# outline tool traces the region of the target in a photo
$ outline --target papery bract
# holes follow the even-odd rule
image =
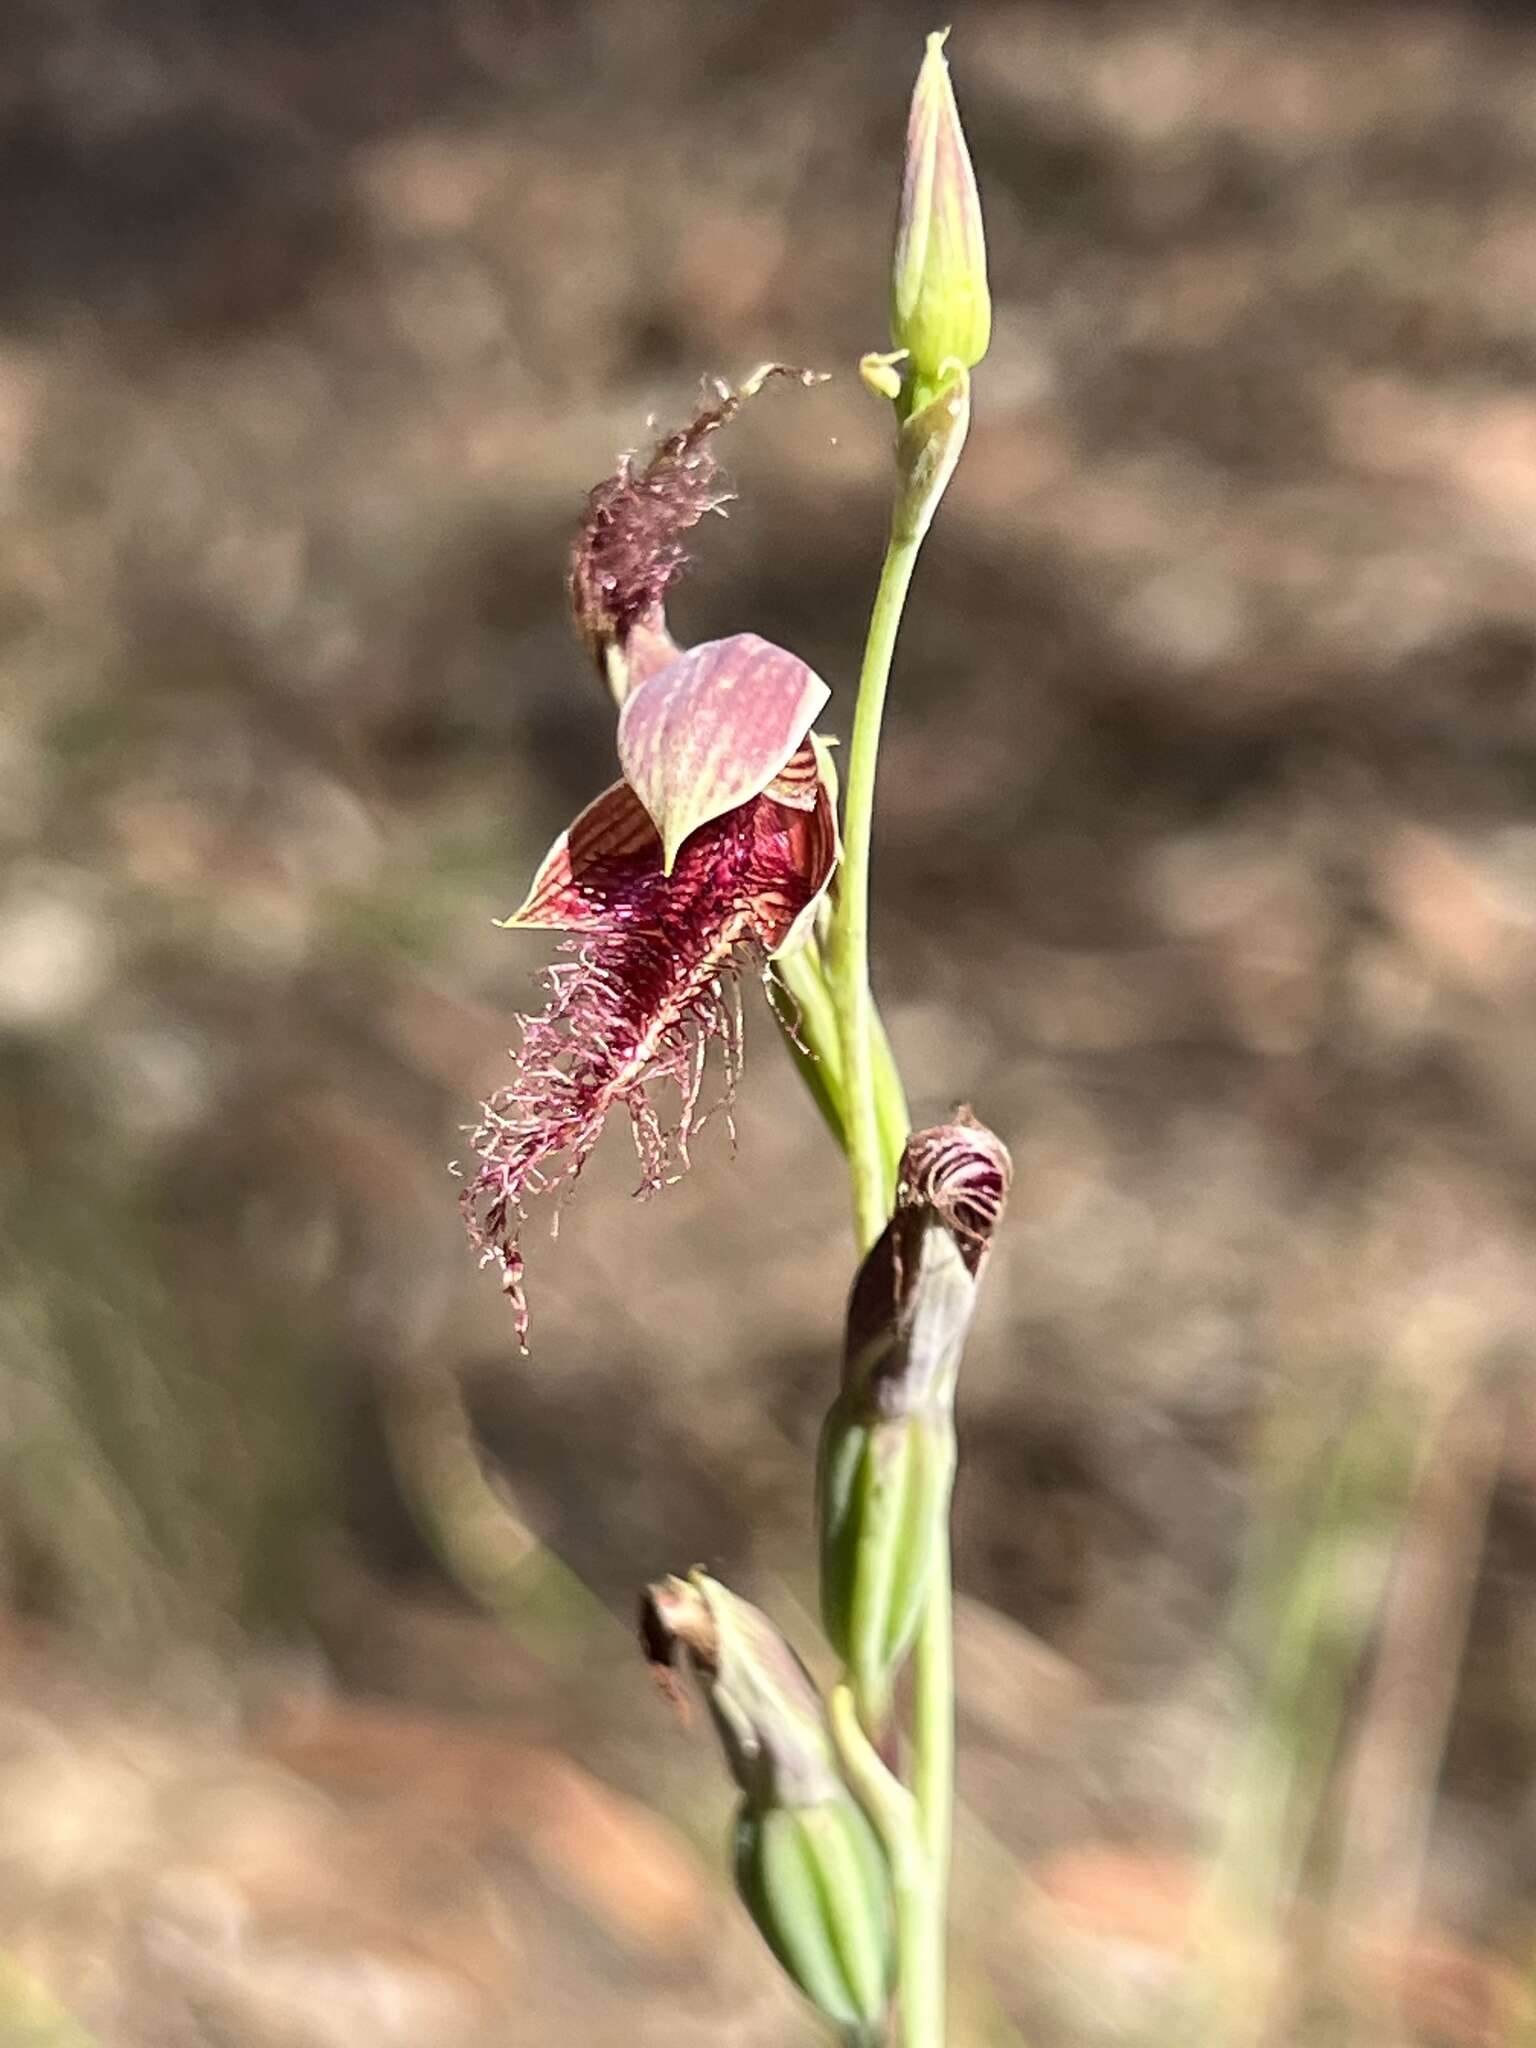
[[[819,1693],[803,1662],[767,1616],[699,1568],[684,1579],[673,1576],[648,1587],[641,1603],[641,1638],[649,1660],[663,1678],[685,1662],[703,1688],[720,1734],[728,1765],[740,1789],[755,1800],[792,1805],[815,1804],[842,1794],[843,1786]]]

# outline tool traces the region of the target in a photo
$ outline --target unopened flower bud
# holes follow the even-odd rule
[[[978,1277],[992,1246],[1011,1184],[1012,1157],[1000,1138],[978,1120],[968,1108],[961,1107],[949,1123],[926,1128],[910,1136],[899,1167],[898,1208],[928,1206],[952,1233],[972,1275]]]
[[[857,2039],[878,2040],[893,1990],[894,1962],[892,1894],[885,1856],[863,1811],[847,1796],[815,1806],[757,1809],[745,1804],[737,1822],[733,1861],[738,1892],[776,1959],[800,1991],[829,2019]]]
[[[955,1456],[953,1405],[959,1365],[973,1312],[980,1270],[1006,1195],[1011,1168],[1006,1150],[992,1133],[964,1114],[954,1122],[913,1134],[902,1159],[896,1212],[857,1275],[849,1307],[842,1384],[822,1432],[817,1477],[823,1617],[829,1639],[847,1665],[866,1712],[878,1723],[886,1712],[892,1686],[921,1620],[933,1559],[948,1515]]]
[[[668,1578],[649,1588],[641,1603],[641,1635],[647,1654],[668,1680],[680,1662],[688,1664],[704,1692],[732,1773],[743,1795],[737,1814],[733,1859],[738,1892],[773,1954],[800,1991],[827,2017],[854,2038],[876,2040],[892,1993],[894,1958],[892,1893],[884,1851],[841,1775],[820,1696],[803,1664],[765,1615],[699,1570],[686,1579]]]
[[[951,367],[973,368],[987,352],[991,320],[982,218],[976,182],[943,51],[946,31],[930,35],[911,103],[893,271],[892,334],[894,347],[909,351],[919,405],[945,381]]]

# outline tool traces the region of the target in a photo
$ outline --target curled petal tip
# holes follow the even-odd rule
[[[962,1105],[950,1122],[918,1131],[910,1137],[899,1168],[898,1207],[932,1209],[952,1232],[971,1271],[976,1273],[989,1250],[1007,1199],[1012,1177],[1012,1159],[1003,1141]]]

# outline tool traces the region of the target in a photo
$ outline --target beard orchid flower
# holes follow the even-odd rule
[[[548,851],[508,928],[564,931],[564,958],[545,971],[546,1005],[523,1018],[512,1078],[487,1101],[472,1143],[479,1162],[460,1199],[473,1244],[499,1270],[524,1343],[528,1324],[521,1233],[531,1200],[570,1188],[615,1109],[627,1113],[640,1159],[640,1193],[652,1193],[687,1167],[711,1045],[721,1047],[727,1104],[741,1064],[740,971],[792,949],[808,933],[839,858],[834,784],[825,744],[810,730],[830,692],[798,657],[748,632],[678,651],[666,627],[664,597],[685,566],[681,534],[727,500],[707,444],[762,376],[663,440],[643,468],[630,459],[592,493],[573,551],[569,589],[578,628],[619,704],[617,747],[622,777],[587,806]]]

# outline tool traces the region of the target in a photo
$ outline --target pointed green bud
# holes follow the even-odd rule
[[[850,1796],[816,1806],[760,1810],[745,1805],[737,1820],[733,1861],[738,1892],[762,1935],[786,1974],[819,2011],[856,2040],[880,2041],[894,1983],[893,1902],[886,1858],[868,1820]]]
[[[641,1639],[647,1654],[671,1691],[677,1666],[686,1663],[704,1692],[730,1768],[743,1795],[736,1819],[734,1872],[740,1896],[772,1952],[798,1989],[828,2018],[856,2040],[879,2040],[894,1978],[894,1908],[885,1853],[841,1775],[820,1695],[798,1657],[766,1616],[697,1569],[686,1579],[671,1577],[649,1587],[641,1602]]]
[[[953,1404],[960,1361],[973,1313],[979,1276],[1012,1173],[1005,1147],[964,1112],[955,1122],[914,1133],[902,1158],[896,1213],[859,1270],[849,1306],[842,1384],[821,1435],[817,1479],[823,1618],[830,1643],[845,1660],[868,1721],[878,1729],[888,1710],[891,1691],[920,1621],[932,1565],[949,1511],[955,1460]]]
[[[911,103],[893,270],[892,337],[894,348],[909,351],[919,402],[944,382],[951,366],[974,367],[987,352],[991,322],[982,216],[975,178],[943,50],[948,30],[930,35]]]

